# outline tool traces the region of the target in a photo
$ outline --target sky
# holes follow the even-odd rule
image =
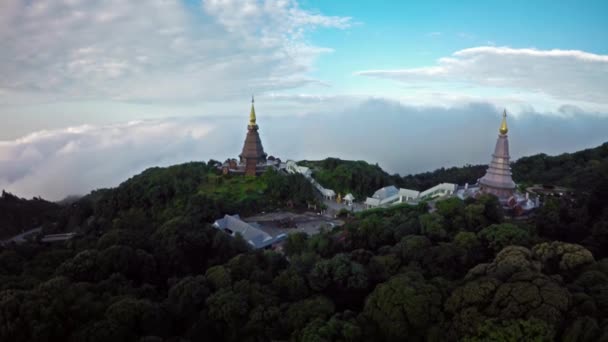
[[[509,113],[511,152],[515,158],[541,152],[556,154],[594,146],[608,140],[608,23],[603,17],[608,11],[608,1],[453,1],[189,0],[151,0],[138,2],[117,0],[1,0],[0,13],[0,187],[25,197],[38,196],[53,199],[115,185],[148,167],[214,158],[221,160],[238,155],[244,137],[251,95],[255,95],[260,132],[267,152],[285,159],[317,159],[330,156],[376,162],[389,171],[404,174],[431,170],[439,167],[488,162],[503,108]]]

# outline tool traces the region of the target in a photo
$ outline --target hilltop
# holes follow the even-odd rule
[[[112,189],[97,190],[50,216],[54,229],[77,230],[82,234],[70,241],[48,245],[32,242],[0,249],[0,340],[21,341],[41,340],[92,341],[194,341],[202,339],[232,341],[281,340],[308,341],[394,341],[406,336],[413,341],[467,340],[471,341],[536,339],[541,340],[596,341],[608,337],[606,296],[608,285],[608,165],[605,144],[597,148],[555,157],[540,155],[526,158],[513,164],[519,182],[553,182],[577,189],[572,197],[548,197],[536,216],[525,220],[504,220],[497,198],[486,195],[464,201],[454,198],[438,201],[432,213],[425,203],[365,211],[345,218],[347,224],[313,235],[290,233],[281,251],[252,249],[238,234],[235,238],[211,226],[212,221],[226,213],[248,214],[277,209],[303,210],[317,198],[305,176],[281,174],[271,169],[257,178],[217,174],[216,162],[183,164],[165,168],[151,168]],[[305,164],[321,168],[326,180],[353,187],[354,177],[364,177],[366,185],[350,190],[364,192],[392,181],[418,183],[472,180],[482,166],[442,169],[420,175],[398,177],[367,163],[332,160]],[[57,208],[56,204],[10,198],[6,201]],[[587,176],[584,180],[575,179],[572,174]]]
[[[41,226],[45,223],[55,222],[60,216],[62,207],[60,205],[37,198],[29,200],[23,199],[9,193],[3,191],[0,200],[0,240],[19,234],[23,231]]]
[[[472,184],[485,174],[488,165],[467,165],[460,167],[439,168],[433,171],[403,176],[396,174],[391,175],[385,171],[378,165],[373,165],[363,161],[352,161],[335,158],[329,158],[319,161],[300,161],[299,165],[310,167],[313,171],[313,177],[322,185],[343,194],[352,193],[358,198],[364,198],[370,195],[379,188],[390,185],[421,191],[440,183]],[[587,191],[593,189],[597,181],[597,177],[608,162],[608,142],[599,146],[572,153],[565,153],[555,156],[540,154],[521,158],[512,163],[513,179],[523,187],[535,184],[551,184],[564,186],[569,188]]]

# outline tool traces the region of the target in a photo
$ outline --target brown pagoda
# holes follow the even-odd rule
[[[266,160],[267,154],[264,152],[258,130],[258,126],[256,123],[256,116],[254,106],[254,100],[252,96],[252,102],[248,127],[248,130],[242,152],[239,156],[241,166],[244,167],[244,171],[245,175],[254,176],[258,173],[258,170],[263,170],[266,165]]]

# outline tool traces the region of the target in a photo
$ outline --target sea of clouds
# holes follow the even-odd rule
[[[156,119],[104,125],[85,125],[61,129],[35,132],[14,140],[0,141],[0,188],[24,197],[40,196],[50,200],[59,200],[69,195],[81,195],[98,188],[117,186],[123,181],[149,167],[170,165],[192,161],[222,160],[239,155],[246,132],[246,118],[204,116],[200,117]],[[427,171],[442,167],[489,162],[500,121],[500,109],[484,103],[476,103],[452,108],[407,106],[390,100],[372,99],[334,113],[322,113],[292,117],[259,117],[260,133],[266,152],[283,159],[321,159],[327,157],[362,160],[378,164],[389,172],[404,174]],[[604,116],[587,114],[565,107],[560,115],[548,115],[532,112],[509,118],[511,153],[513,158],[544,152],[554,154],[596,146],[608,140],[608,119]]]

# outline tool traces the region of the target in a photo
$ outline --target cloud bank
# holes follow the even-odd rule
[[[430,89],[440,90],[451,89],[455,92],[467,93],[467,88],[474,88],[473,93],[494,96],[499,93],[504,96],[530,100],[529,103],[549,102],[555,104],[554,108],[568,104],[574,104],[588,111],[608,112],[608,55],[601,55],[575,50],[558,50],[518,49],[506,47],[482,46],[456,51],[452,56],[439,59],[435,66],[389,70],[376,70],[358,71],[356,75],[390,79],[409,84],[414,83],[424,84]]]
[[[149,167],[169,165],[196,160],[205,161],[211,158],[221,160],[239,155],[245,135],[247,118],[198,117],[140,121],[111,125],[87,125],[49,131],[41,131],[14,140],[0,142],[0,187],[24,197],[41,196],[55,201],[72,194],[84,194],[96,188],[114,186]],[[387,99],[370,99],[340,110],[295,117],[266,117],[262,106],[257,107],[261,138],[266,152],[284,159],[320,159],[331,156],[377,163],[389,172],[404,174],[422,172],[445,166],[463,165],[469,163],[488,163],[493,150],[500,120],[500,110],[487,103],[477,103],[450,108],[406,106]],[[567,117],[549,116],[533,112],[509,120],[511,152],[514,158],[542,152],[556,154],[598,145],[606,141],[607,119],[577,111]],[[334,99],[319,98],[314,101],[330,101]]]
[[[348,28],[351,18],[328,16],[301,9],[295,0],[276,1],[236,0],[206,0],[194,3],[178,0],[125,1],[121,0],[91,0],[39,1],[1,0],[0,9],[0,104],[86,100],[102,100],[148,102],[172,102],[220,100],[250,95],[252,90],[259,92],[288,89],[323,82],[307,76],[317,56],[332,50],[306,42],[306,33],[317,28]]]

